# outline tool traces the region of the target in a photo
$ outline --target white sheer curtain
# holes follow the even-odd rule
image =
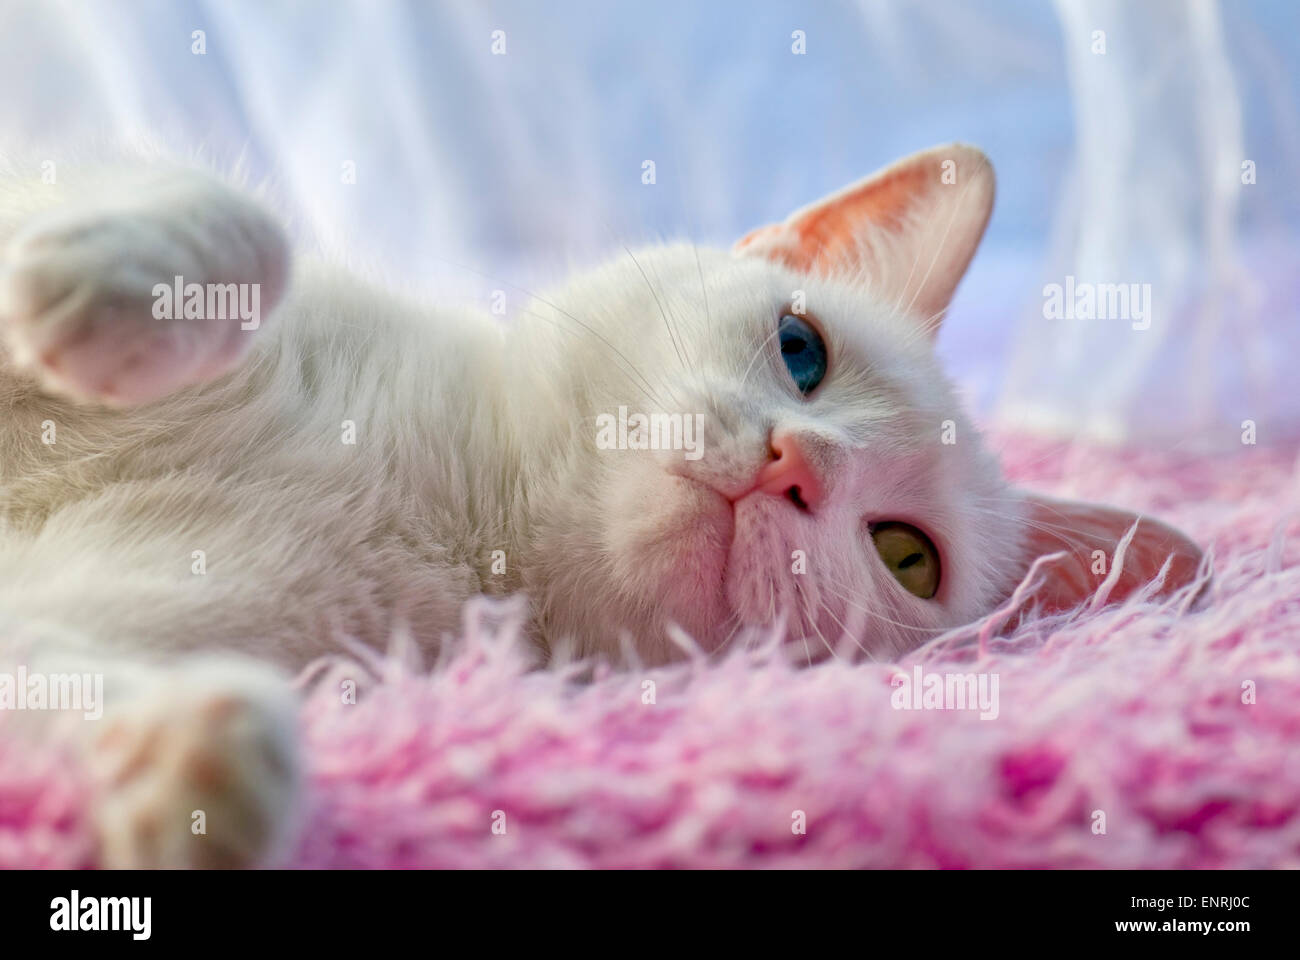
[[[1294,181],[1284,173],[1294,162],[1294,125],[1247,144],[1237,72],[1260,66],[1232,51],[1224,20],[1241,18],[1240,6],[1221,10],[1215,0],[1149,0],[1138,4],[1114,0],[1057,0],[1065,43],[1065,63],[1075,120],[1075,143],[1042,272],[1044,284],[1138,284],[1150,290],[1149,316],[1141,318],[1090,316],[1048,320],[1035,303],[1018,329],[1000,406],[1003,417],[1064,433],[1082,432],[1105,439],[1178,437],[1190,445],[1211,447],[1240,442],[1240,420],[1264,419],[1271,433],[1295,424],[1296,408],[1284,382],[1297,351],[1296,323],[1263,314],[1270,298],[1294,319],[1295,235],[1276,237],[1282,245],[1268,250],[1268,206],[1278,200],[1295,205]],[[1241,231],[1244,207],[1256,214],[1249,233]]]
[[[184,151],[199,149],[273,180],[302,233],[440,297],[484,298],[503,280],[529,287],[633,242],[677,235],[722,244],[911,150],[957,138],[982,145],[999,169],[999,202],[985,245],[950,314],[939,348],[979,411],[1010,423],[1066,434],[1178,444],[1235,442],[1242,419],[1256,420],[1262,437],[1300,430],[1300,393],[1283,385],[1300,347],[1300,186],[1300,5],[1289,0],[1058,0],[1054,6],[1034,0],[886,0],[809,4],[783,0],[664,0],[652,5],[594,0],[306,3],[257,0],[0,0],[0,149],[25,163],[83,153],[90,140],[143,130]],[[1125,320],[1045,318],[1043,287],[1077,282],[1150,284],[1151,327],[1137,331]],[[640,182],[645,160],[656,163],[655,186]],[[1254,162],[1255,184],[1241,182],[1246,161]],[[497,30],[504,32],[505,55],[492,53]],[[795,31],[803,31],[806,54],[793,52]]]

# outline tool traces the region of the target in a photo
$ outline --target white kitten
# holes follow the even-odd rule
[[[77,725],[102,775],[103,860],[110,865],[229,865],[268,862],[287,849],[297,784],[291,690],[281,674],[335,649],[344,635],[382,646],[400,623],[427,644],[455,631],[463,603],[478,592],[526,592],[537,646],[613,655],[628,635],[645,661],[670,659],[674,624],[714,651],[743,629],[784,622],[796,649],[814,657],[849,644],[888,657],[997,607],[1036,555],[1066,550],[1043,594],[1053,610],[1070,606],[1098,585],[1087,566],[1094,548],[1110,551],[1134,518],[1120,511],[1034,499],[1008,490],[934,361],[929,342],[990,216],[994,179],[984,156],[953,145],[918,154],[722,252],[670,245],[626,256],[529,305],[513,330],[483,315],[415,305],[326,265],[299,261],[290,284],[287,245],[275,222],[254,200],[206,176],[157,161],[124,172],[60,170],[60,184],[0,183],[0,239],[7,241],[0,291],[0,407],[0,618],[0,669],[99,671],[105,679],[105,717]],[[601,430],[626,411],[700,425],[689,449],[606,449]],[[1130,587],[1150,577],[1173,550],[1180,583],[1197,551],[1167,528],[1145,522],[1124,566]],[[172,290],[223,285],[188,316]],[[203,811],[207,834],[192,833],[196,811]]]

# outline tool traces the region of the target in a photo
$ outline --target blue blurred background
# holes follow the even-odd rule
[[[0,147],[14,166],[82,154],[93,141],[143,133],[270,178],[303,237],[442,299],[484,298],[503,284],[544,285],[629,243],[681,237],[722,245],[911,151],[958,138],[982,146],[999,170],[999,200],[984,246],[949,315],[938,349],[984,419],[1065,435],[1210,449],[1238,444],[1242,419],[1256,420],[1261,443],[1300,433],[1300,186],[1300,4],[1292,0],[914,0],[555,2],[270,2],[266,0],[95,2],[5,0],[0,6]],[[1070,276],[1096,281],[1152,284],[1151,329],[1134,331],[1124,320],[1047,320],[1042,287]],[[656,164],[656,184],[641,183],[645,159]],[[503,31],[505,54],[493,53],[494,31]]]

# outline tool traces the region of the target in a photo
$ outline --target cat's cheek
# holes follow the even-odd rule
[[[792,578],[781,558],[789,554],[787,539],[775,514],[779,502],[769,497],[748,497],[736,505],[735,529],[726,576],[726,593],[729,605],[741,622],[753,626],[767,625],[783,615],[797,615]]]
[[[654,470],[623,478],[610,495],[607,536],[617,581],[622,589],[655,602],[665,617],[688,631],[700,644],[708,646],[717,628],[728,618],[723,585],[733,529],[731,507],[724,497],[702,485]]]

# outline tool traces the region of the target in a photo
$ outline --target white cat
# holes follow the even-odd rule
[[[995,185],[985,156],[956,144],[915,155],[723,251],[664,245],[625,256],[528,305],[512,329],[483,314],[413,304],[325,263],[293,264],[281,229],[254,199],[208,176],[155,159],[129,169],[61,170],[57,186],[10,177],[0,184],[0,328],[7,351],[0,359],[0,670],[102,672],[105,716],[76,725],[104,787],[96,806],[107,866],[242,865],[273,862],[287,852],[300,776],[295,758],[294,697],[284,675],[352,637],[383,647],[398,623],[428,645],[457,630],[461,607],[474,594],[524,591],[532,607],[532,636],[543,655],[562,642],[579,654],[616,654],[627,636],[646,662],[670,659],[674,624],[712,651],[746,628],[784,623],[795,650],[813,659],[850,642],[872,656],[890,657],[999,606],[1036,556],[1063,549],[1039,595],[1050,609],[1066,608],[1094,591],[1093,550],[1109,555],[1134,518],[1120,511],[1035,499],[1008,489],[933,358],[930,341],[989,218]],[[1129,588],[1150,578],[1175,553],[1171,584],[1189,579],[1200,554],[1170,528],[1144,520],[1123,564]],[[190,830],[195,810],[205,811],[206,835]]]

